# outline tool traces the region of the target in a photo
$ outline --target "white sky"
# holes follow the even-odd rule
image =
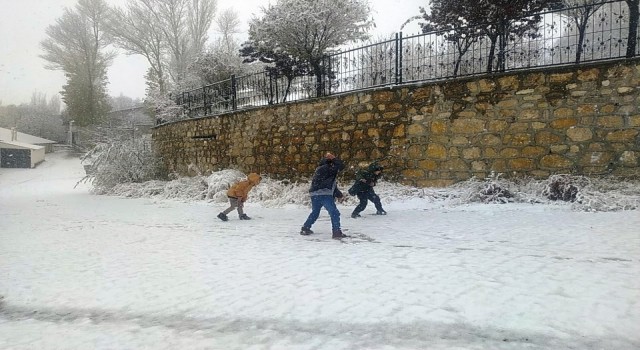
[[[41,53],[39,43],[45,36],[45,28],[54,23],[62,14],[64,7],[73,7],[77,0],[0,0],[0,104],[4,105],[25,103],[29,102],[33,91],[45,92],[48,98],[59,92],[65,82],[62,72],[44,69],[45,61],[38,57]],[[114,96],[122,94],[134,98],[143,98],[145,93],[144,76],[147,66],[146,61],[140,56],[127,56],[123,54],[116,59],[108,72],[109,86],[109,93]],[[418,6],[427,6],[429,0],[370,0],[376,25],[374,36],[390,34],[398,31],[403,22],[408,18],[419,13]],[[218,0],[218,10],[233,8],[239,13],[245,33],[251,14],[260,14],[260,6],[268,5],[270,0]],[[106,0],[111,5],[124,5],[127,0]],[[418,24],[405,28],[405,32],[416,33]]]

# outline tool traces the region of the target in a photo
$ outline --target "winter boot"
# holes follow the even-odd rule
[[[309,228],[307,228],[303,226],[301,229],[300,234],[301,235],[308,235],[313,234],[313,231]]]
[[[355,213],[355,212],[351,214],[351,218],[355,218],[353,219],[358,218],[362,216],[358,213]]]
[[[376,215],[387,215],[387,212],[383,210],[378,210],[376,213]]]
[[[217,216],[220,220],[224,221],[228,221],[228,217],[224,213],[219,213]]]
[[[340,239],[345,238],[350,236],[348,236],[343,234],[343,232],[339,229],[333,231],[332,236],[333,239]]]
[[[242,220],[250,220],[252,219],[245,214],[243,214],[239,216],[239,219]]]

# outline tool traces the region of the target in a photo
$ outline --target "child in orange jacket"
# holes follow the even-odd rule
[[[248,197],[248,192],[256,185],[260,183],[261,179],[260,175],[254,173],[250,173],[247,178],[248,179],[236,183],[226,192],[231,206],[216,216],[223,221],[228,221],[227,214],[237,208],[240,220],[248,220],[252,219],[243,212],[243,206]]]

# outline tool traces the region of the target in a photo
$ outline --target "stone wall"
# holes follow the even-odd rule
[[[417,186],[444,186],[476,176],[482,178],[494,172],[510,176],[530,176],[541,178],[558,173],[582,174],[592,176],[613,174],[628,178],[640,179],[640,60],[497,75],[487,78],[405,86],[367,91],[177,122],[160,126],[154,130],[155,144],[170,169],[182,174],[192,174],[196,170],[204,173],[229,167],[267,174],[273,177],[294,179],[311,175],[317,162],[324,152],[331,151],[343,158],[349,167],[345,177],[350,177],[358,167],[377,159],[386,168],[385,175],[387,179]]]

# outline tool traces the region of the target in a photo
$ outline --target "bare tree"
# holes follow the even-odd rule
[[[145,57],[150,66],[150,69],[153,73],[154,84],[162,95],[167,93],[167,58],[166,60],[167,49],[161,24],[140,2],[133,1],[128,3],[127,9],[114,8],[108,28],[114,39],[115,45],[124,50],[130,54],[138,54]]]
[[[148,85],[158,89],[160,94],[164,94],[173,88],[178,89],[183,88],[188,76],[188,67],[203,50],[208,39],[207,33],[212,23],[216,8],[216,0],[130,0],[126,8],[113,10],[113,19],[109,23],[109,29],[115,39],[116,45],[131,54],[139,54],[145,56],[151,67],[146,77],[153,80]]]
[[[187,69],[189,65],[199,53],[203,51],[204,46],[208,38],[207,33],[212,23],[216,8],[216,0],[138,0],[153,16],[155,21],[159,23],[169,52],[171,68],[170,73],[174,82],[179,86],[187,77]]]

